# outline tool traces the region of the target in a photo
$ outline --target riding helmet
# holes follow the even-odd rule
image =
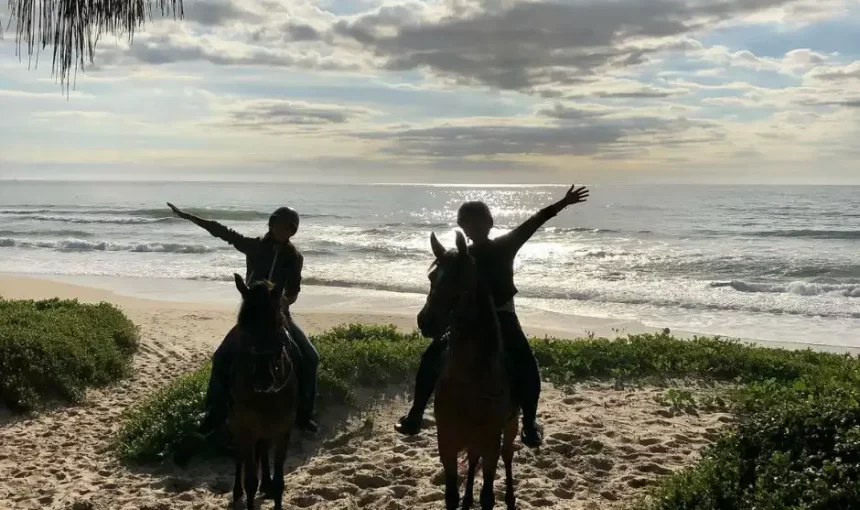
[[[269,223],[270,225],[277,220],[287,220],[297,231],[298,229],[300,221],[299,214],[294,209],[284,206],[286,207],[280,207],[272,213],[269,219]]]

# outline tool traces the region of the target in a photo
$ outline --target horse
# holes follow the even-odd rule
[[[474,258],[469,254],[464,236],[457,231],[456,249],[447,250],[432,233],[430,240],[435,259],[428,276],[432,285],[418,317],[418,326],[424,336],[435,338],[444,332],[448,335],[448,348],[436,389],[434,408],[439,456],[444,469],[446,510],[456,510],[459,504],[458,455],[465,449],[468,454],[468,476],[461,508],[470,509],[473,503],[473,485],[478,462],[482,462],[483,486],[480,496],[481,509],[491,509],[495,506],[494,482],[499,456],[503,458],[506,475],[506,505],[509,510],[516,508],[512,468],[515,438],[518,432],[519,407],[512,397],[509,377],[506,371],[500,329],[491,294],[479,281]]]
[[[242,304],[238,316],[239,346],[230,384],[232,404],[228,417],[229,426],[233,436],[236,450],[235,478],[233,492],[233,505],[237,504],[245,493],[247,510],[254,510],[256,493],[259,485],[258,471],[262,466],[264,486],[269,482],[275,510],[281,510],[284,488],[284,466],[297,408],[298,381],[285,339],[284,327],[286,319],[281,306],[283,286],[274,286],[267,281],[253,283],[249,288],[240,275],[234,274],[236,286],[242,297]],[[274,449],[274,478],[268,481],[268,450],[270,446]]]

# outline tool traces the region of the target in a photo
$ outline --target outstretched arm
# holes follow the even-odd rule
[[[531,238],[538,229],[564,209],[570,205],[586,201],[588,196],[589,192],[584,186],[577,189],[573,184],[564,197],[560,200],[542,209],[513,230],[497,239],[497,242],[503,243],[514,255]]]
[[[181,210],[169,202],[167,204],[177,217],[190,221],[207,231],[213,236],[221,239],[232,245],[238,250],[243,253],[248,253],[251,249],[255,240],[245,236],[215,221],[205,219]]]

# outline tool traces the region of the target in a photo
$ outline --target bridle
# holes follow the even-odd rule
[[[267,349],[258,349],[252,346],[241,349],[242,353],[256,359],[250,364],[252,375],[256,375],[257,368],[263,363],[256,361],[262,358],[266,359],[265,363],[272,382],[268,388],[253,388],[253,393],[264,394],[278,393],[286,387],[293,375],[294,367],[287,351],[287,347],[285,343],[279,341],[280,345]],[[246,332],[241,336],[247,336]],[[278,376],[279,372],[284,375]]]

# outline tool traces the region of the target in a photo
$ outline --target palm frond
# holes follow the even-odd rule
[[[22,49],[26,46],[26,54],[32,64],[35,56],[37,65],[39,53],[49,47],[53,49],[52,75],[68,86],[70,73],[93,62],[95,45],[102,34],[126,35],[131,42],[135,32],[148,20],[152,20],[153,6],[164,16],[183,17],[182,0],[7,0],[11,16],[7,28],[14,27],[18,56],[23,56]],[[2,20],[0,20],[0,33],[2,33]]]

